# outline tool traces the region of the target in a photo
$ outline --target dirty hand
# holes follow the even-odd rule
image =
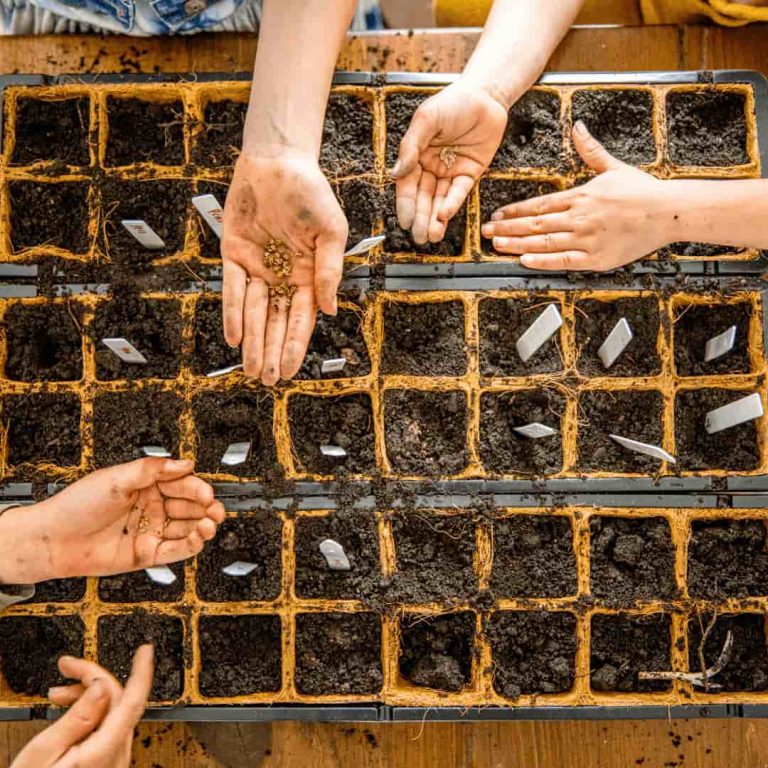
[[[212,486],[192,474],[194,462],[157,458],[145,458],[94,472],[52,497],[32,506],[9,509],[0,518],[0,583],[32,583],[52,578],[110,575],[171,563],[196,555],[214,535],[225,514],[222,503],[215,501]]]
[[[71,707],[62,717],[30,741],[13,762],[10,768],[129,768],[135,727],[143,715],[153,680],[153,646],[145,645],[139,648],[134,657],[131,674],[124,689],[107,670],[92,662],[67,656],[59,659],[59,668],[63,677],[80,680],[76,684],[49,689],[49,697],[55,705]]]
[[[444,237],[448,222],[458,211],[476,182],[491,162],[503,136],[507,121],[507,105],[482,87],[459,80],[425,101],[415,112],[408,130],[401,141],[398,160],[391,172],[396,181],[396,202],[398,222],[402,228],[411,230],[415,243],[438,242]]]
[[[574,146],[586,164],[600,175],[583,186],[505,206],[494,213],[491,221],[482,225],[482,235],[493,240],[494,249],[501,253],[522,254],[521,263],[528,268],[546,270],[609,270],[625,265],[654,251],[670,242],[668,232],[673,209],[669,184],[616,159],[590,134],[582,122],[577,122],[573,131]]]
[[[315,157],[298,152],[273,156],[244,153],[238,159],[225,207],[222,244],[224,284],[223,289],[224,332],[227,343],[233,346],[242,345],[244,372],[270,386],[294,376],[301,366],[314,326],[318,307],[328,315],[337,313],[336,293],[341,277],[348,229],[345,217]],[[270,250],[279,257],[276,265],[270,257]]]

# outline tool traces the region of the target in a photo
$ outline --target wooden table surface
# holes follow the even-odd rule
[[[145,723],[140,726],[135,743],[135,765],[139,768],[236,768],[362,766],[453,767],[558,768],[768,768],[768,721],[747,720],[671,721],[334,725],[297,723],[197,726]],[[240,35],[199,36],[164,39],[130,39],[119,37],[76,36],[4,38],[0,47],[0,73],[213,72],[249,72],[256,48],[256,37]],[[754,26],[735,30],[701,27],[682,28],[662,27],[586,28],[574,29],[553,56],[549,71],[600,71],[738,68],[768,71],[768,29]],[[477,40],[477,32],[438,31],[351,37],[340,56],[339,68],[351,70],[383,70],[460,71]],[[43,722],[0,724],[0,768],[7,768],[14,754],[44,726]]]

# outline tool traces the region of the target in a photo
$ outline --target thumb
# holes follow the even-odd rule
[[[115,486],[124,493],[128,493],[148,487],[157,482],[166,481],[177,479],[191,473],[194,469],[194,462],[190,460],[178,460],[154,457],[147,457],[113,467],[109,470],[115,474]]]
[[[430,109],[423,104],[415,111],[408,129],[401,141],[399,149],[398,159],[391,172],[392,178],[396,179],[403,178],[413,171],[419,162],[421,153],[427,148],[438,131]]]
[[[573,127],[573,143],[578,153],[589,168],[597,172],[602,173],[623,166],[622,162],[610,154],[600,142],[592,136],[583,121],[578,120]]]

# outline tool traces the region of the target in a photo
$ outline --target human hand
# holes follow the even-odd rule
[[[481,86],[458,80],[422,103],[414,114],[408,130],[401,141],[398,160],[391,172],[396,181],[396,202],[398,222],[403,229],[410,229],[415,243],[438,242],[444,237],[448,222],[458,211],[476,182],[490,164],[502,139],[507,121],[508,106]]]
[[[270,386],[294,376],[301,366],[315,323],[317,308],[330,315],[337,313],[336,292],[341,279],[348,227],[342,210],[314,157],[300,153],[278,156],[261,156],[244,151],[238,159],[225,207],[222,243],[224,332],[226,341],[232,346],[242,345],[244,372]],[[265,251],[274,240],[283,242],[282,255],[291,259],[290,274],[270,266],[271,260]]]
[[[196,555],[214,535],[225,514],[222,503],[215,501],[212,486],[192,474],[193,462],[156,458],[144,458],[94,472],[52,497],[31,507],[11,508],[0,517],[0,583],[32,583],[53,578],[117,574],[174,562]]]
[[[65,656],[59,660],[59,669],[64,677],[80,680],[77,684],[49,689],[49,697],[55,705],[71,707],[62,717],[30,741],[14,760],[12,768],[129,768],[135,727],[143,715],[153,680],[153,649],[150,644],[139,647],[134,657],[131,674],[124,689],[107,670],[92,662]]]
[[[573,144],[587,166],[600,174],[583,186],[505,206],[493,213],[491,221],[482,225],[482,236],[492,238],[495,250],[501,253],[520,254],[523,267],[545,270],[607,270],[617,268],[649,254],[672,240],[668,234],[674,208],[670,195],[669,184],[616,159],[590,134],[581,121],[573,127]]]

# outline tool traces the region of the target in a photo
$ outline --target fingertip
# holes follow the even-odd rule
[[[503,220],[504,216],[503,212],[500,210],[492,213],[491,217],[491,221],[498,221]]]
[[[263,385],[270,387],[274,386],[279,380],[279,372],[275,365],[271,364],[265,367],[264,367],[261,373],[261,381]]]
[[[577,120],[573,127],[573,134],[581,138],[587,138],[590,134],[585,123],[581,120]]]
[[[162,469],[162,472],[166,474],[171,474],[188,473],[194,471],[194,461],[190,459],[165,459]]]
[[[504,237],[494,236],[492,242],[494,248],[498,250],[503,250],[509,247],[510,243],[508,238]]]
[[[527,268],[534,268],[538,266],[538,260],[536,256],[532,254],[523,254],[520,259],[520,263]]]
[[[213,520],[206,517],[200,520],[197,526],[197,529],[200,535],[205,541],[209,541],[215,537],[217,527]]]
[[[205,512],[206,516],[214,521],[218,525],[224,521],[226,514],[224,506],[220,501],[215,501],[210,505],[209,505]]]
[[[492,238],[494,234],[495,228],[493,224],[489,223],[486,223],[481,225],[481,233],[483,237],[488,238]]]

